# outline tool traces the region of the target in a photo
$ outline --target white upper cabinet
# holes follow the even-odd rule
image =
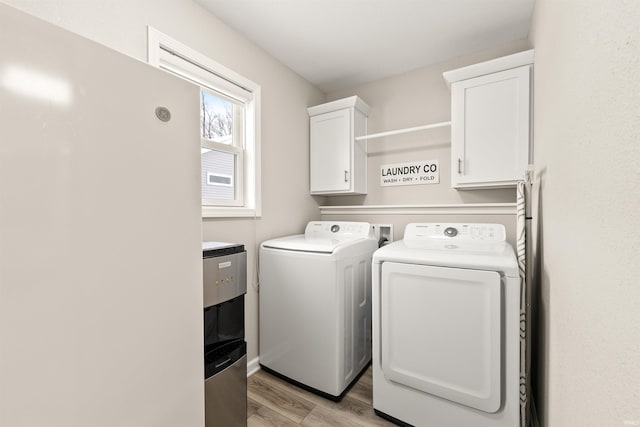
[[[444,77],[451,86],[452,97],[451,144],[452,177],[451,182],[453,188],[462,189],[507,187],[515,185],[516,181],[523,179],[529,163],[530,144],[531,78],[533,55],[533,50],[444,73]]]
[[[366,194],[366,170],[367,166],[366,141],[355,141],[356,137],[366,135],[367,129],[367,116],[370,108],[357,96],[347,98],[308,108],[310,119],[310,193],[322,195],[347,194]]]

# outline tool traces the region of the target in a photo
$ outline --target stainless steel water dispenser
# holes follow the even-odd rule
[[[244,329],[244,296],[246,292],[246,252],[243,245],[217,242],[205,242],[203,246],[203,286],[204,308],[204,359],[205,381],[205,427],[245,426],[247,421],[247,371],[246,348]]]

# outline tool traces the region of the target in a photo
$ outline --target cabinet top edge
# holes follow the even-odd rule
[[[525,51],[502,57],[456,69],[444,72],[443,77],[449,88],[452,83],[488,74],[522,66],[534,64],[534,49]]]
[[[310,107],[308,107],[308,113],[310,117],[346,108],[350,108],[354,107],[366,116],[369,114],[371,108],[358,96],[353,96],[341,99],[318,105]]]

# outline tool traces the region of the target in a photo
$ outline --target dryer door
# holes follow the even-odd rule
[[[385,262],[382,266],[381,295],[381,363],[384,374],[387,379],[439,397],[490,413],[498,411],[501,405],[501,315],[502,311],[501,294],[501,275],[495,272]]]

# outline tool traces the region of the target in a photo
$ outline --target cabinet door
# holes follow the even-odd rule
[[[529,159],[530,81],[530,65],[516,68],[454,83],[452,87],[452,184],[453,188],[474,187],[508,186],[523,178]]]
[[[346,109],[310,117],[310,187],[311,193],[333,192],[349,191],[351,184],[351,146],[352,142],[351,115],[352,109]]]

